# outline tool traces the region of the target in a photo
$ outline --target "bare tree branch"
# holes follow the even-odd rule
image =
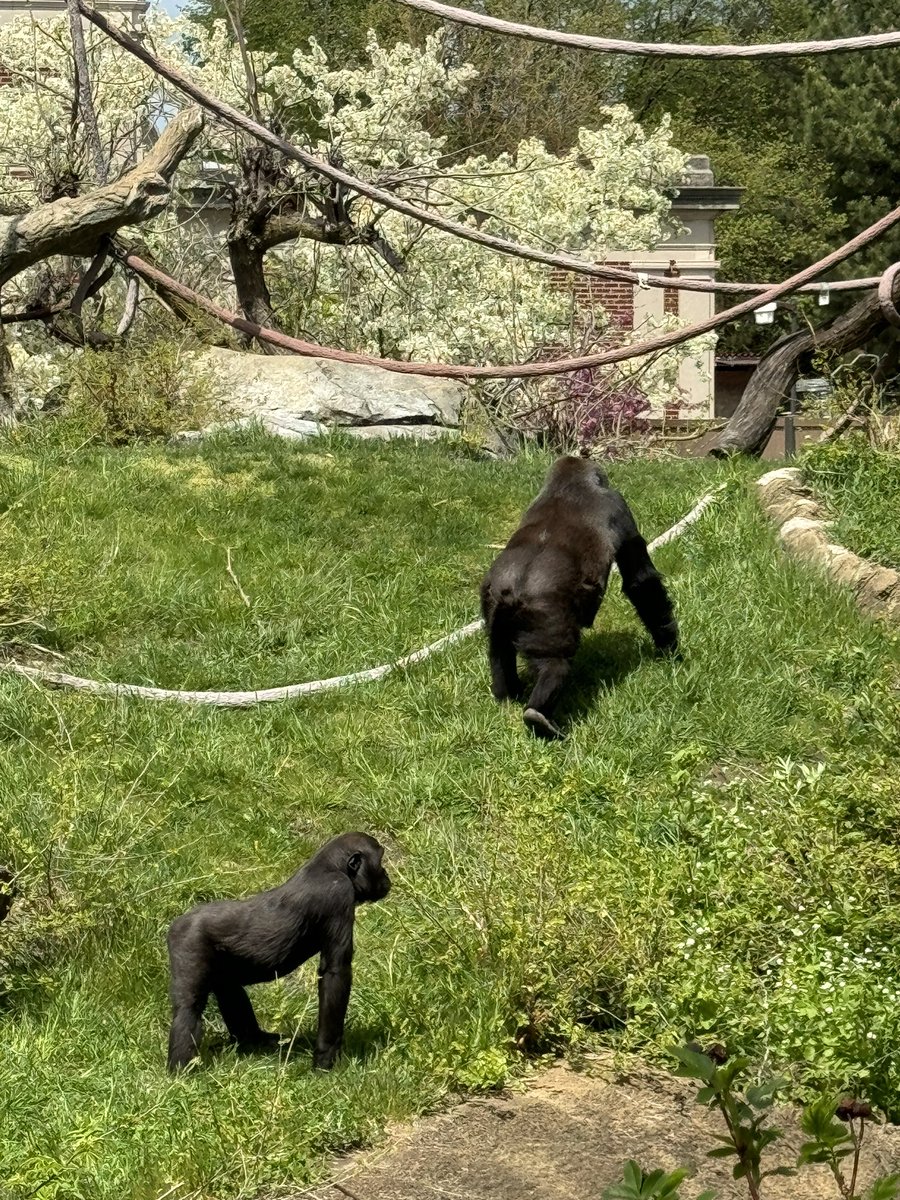
[[[212,322],[205,310],[193,301],[193,294],[187,290],[175,290],[169,286],[169,277],[159,270],[152,254],[144,244],[128,243],[117,237],[113,242],[112,253],[115,258],[133,272],[129,258],[150,266],[149,273],[136,272],[148,286],[152,295],[163,307],[208,345],[228,346],[231,342],[220,327]]]
[[[325,243],[338,242],[343,243],[348,239],[337,236],[337,232],[324,217],[314,217],[302,211],[282,211],[267,218],[259,236],[259,247],[264,252],[286,242],[302,238]]]
[[[66,0],[66,6],[72,43],[75,72],[75,80],[78,109],[94,164],[95,181],[101,185],[107,183],[108,173],[108,166],[102,149],[97,118],[93,103],[87,54],[81,16],[77,0]]]
[[[234,4],[229,4],[228,0],[224,0],[225,9],[239,48],[246,79],[248,103],[254,119],[262,123],[263,117],[259,99],[258,83],[251,56],[247,47],[244,27],[242,17],[240,0],[234,0]]]
[[[81,278],[71,303],[69,311],[76,327],[77,332],[83,340],[84,332],[81,311],[89,290],[94,283],[100,276],[108,254],[108,246],[105,241],[94,257]]]
[[[0,313],[0,325],[23,323],[38,320],[45,320],[67,310],[71,301],[67,299],[52,305],[46,305],[42,307],[11,313]]]
[[[122,318],[120,319],[116,331],[117,336],[122,337],[128,332],[135,318],[137,312],[140,292],[140,282],[137,276],[133,276],[129,279]]]

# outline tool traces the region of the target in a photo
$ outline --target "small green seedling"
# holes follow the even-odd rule
[[[803,1144],[795,1166],[763,1166],[763,1154],[782,1137],[782,1130],[766,1123],[773,1102],[790,1081],[779,1076],[754,1086],[741,1087],[738,1083],[750,1064],[748,1058],[728,1058],[724,1046],[710,1046],[705,1053],[693,1043],[672,1050],[678,1062],[677,1074],[700,1082],[696,1098],[698,1102],[721,1113],[727,1132],[717,1138],[722,1143],[707,1154],[709,1158],[734,1159],[733,1178],[745,1180],[750,1200],[763,1200],[765,1179],[775,1176],[793,1176],[799,1168],[815,1164],[829,1167],[841,1200],[898,1200],[900,1196],[900,1173],[878,1178],[865,1193],[857,1191],[859,1164],[867,1123],[876,1122],[870,1104],[848,1096],[837,1102],[827,1095],[804,1107],[800,1125],[808,1140]],[[605,1189],[602,1200],[681,1200],[680,1184],[693,1172],[684,1167],[668,1173],[660,1170],[647,1174],[633,1161],[627,1163],[622,1180]],[[706,1190],[694,1200],[714,1200],[715,1192]]]
[[[668,1172],[659,1169],[646,1174],[634,1160],[629,1160],[624,1169],[623,1180],[607,1187],[602,1194],[602,1200],[681,1200],[680,1184],[693,1173],[688,1168],[681,1168]],[[695,1200],[714,1200],[714,1192],[706,1191]]]
[[[708,1153],[711,1158],[736,1158],[732,1173],[735,1179],[746,1179],[750,1200],[760,1200],[762,1180],[771,1175],[792,1175],[794,1168],[779,1166],[763,1170],[762,1161],[764,1151],[781,1137],[781,1129],[766,1124],[768,1113],[778,1092],[789,1082],[781,1076],[746,1089],[742,1095],[735,1087],[737,1080],[750,1064],[748,1059],[739,1057],[727,1060],[723,1048],[715,1046],[706,1055],[691,1045],[677,1048],[673,1052],[679,1063],[678,1074],[700,1081],[704,1086],[697,1092],[697,1101],[711,1108],[719,1108],[728,1132],[718,1138],[723,1144]],[[718,1066],[713,1056],[721,1062]]]
[[[860,1194],[856,1191],[860,1158],[867,1123],[874,1123],[876,1119],[869,1104],[851,1097],[843,1097],[836,1107],[831,1097],[826,1096],[805,1107],[801,1123],[802,1129],[809,1139],[801,1148],[798,1164],[823,1164],[829,1166],[842,1200],[859,1200]],[[900,1193],[900,1175],[894,1174],[876,1181],[869,1193],[870,1200],[894,1200]],[[843,1167],[846,1162],[850,1170],[850,1178],[848,1183]]]

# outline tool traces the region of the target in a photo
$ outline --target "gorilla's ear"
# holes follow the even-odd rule
[[[350,858],[348,862],[348,871],[351,876],[357,874],[362,864],[362,855],[359,853],[354,853]]]

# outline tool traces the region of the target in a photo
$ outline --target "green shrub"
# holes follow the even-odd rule
[[[169,438],[180,431],[208,424],[217,409],[212,381],[191,362],[187,348],[172,339],[130,344],[127,348],[101,351],[86,350],[73,359],[70,388],[64,414],[84,427],[86,437],[93,441],[116,445],[142,440]]]
[[[803,455],[802,466],[809,484],[828,507],[834,519],[835,540],[865,557],[869,557],[889,566],[900,568],[900,528],[896,516],[900,502],[900,454],[895,448],[874,446],[861,432],[830,444],[814,446]]]

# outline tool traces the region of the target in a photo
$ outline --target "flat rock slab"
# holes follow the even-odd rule
[[[201,430],[188,430],[175,433],[171,440],[175,442],[192,442],[199,441],[212,434],[247,428],[257,423],[270,434],[290,440],[300,441],[319,436],[325,436],[335,428],[339,428],[342,433],[360,440],[392,440],[398,438],[410,438],[422,441],[432,441],[454,437],[458,431],[444,426],[425,424],[401,424],[350,426],[331,426],[315,422],[297,419],[285,421],[269,415],[261,417],[246,417],[230,421],[214,423]]]
[[[386,1145],[377,1151],[352,1154],[336,1162],[330,1181],[304,1194],[316,1200],[340,1200],[344,1196],[368,1200],[599,1200],[603,1189],[620,1178],[624,1162],[633,1157],[645,1170],[693,1165],[701,1172],[681,1187],[684,1198],[694,1197],[706,1188],[715,1188],[719,1200],[747,1200],[746,1185],[732,1180],[730,1167],[705,1157],[722,1131],[720,1117],[695,1103],[692,1083],[644,1068],[624,1078],[616,1075],[611,1056],[594,1056],[583,1071],[557,1065],[541,1075],[523,1092],[466,1102],[445,1113],[416,1121],[391,1131]],[[766,1200],[836,1200],[838,1193],[831,1175],[823,1167],[807,1167],[796,1177],[766,1179]],[[867,1130],[859,1188],[864,1189],[878,1176],[900,1170],[900,1129],[886,1125]],[[787,1134],[775,1165],[793,1165],[802,1138],[794,1109],[777,1110],[774,1121]]]
[[[464,392],[460,384],[451,380],[395,373],[377,367],[353,365],[327,359],[289,355],[262,355],[216,347],[205,350],[197,356],[198,367],[208,377],[222,401],[238,416],[256,418],[273,431],[308,437],[316,425],[342,426],[427,425],[449,427],[458,426]]]

